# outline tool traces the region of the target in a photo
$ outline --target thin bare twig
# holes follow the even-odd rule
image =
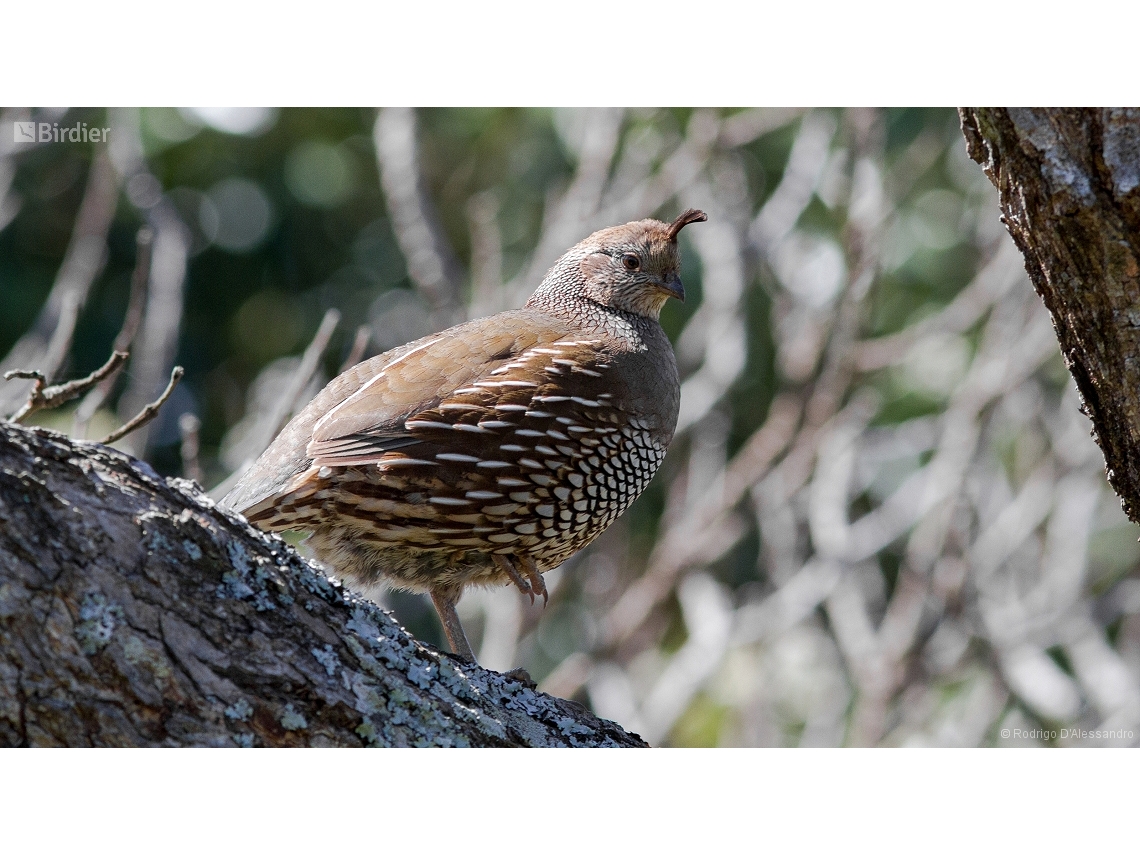
[[[169,397],[177,384],[183,376],[185,370],[180,366],[175,366],[172,370],[170,380],[165,389],[157,400],[147,405],[133,418],[121,427],[101,440],[102,444],[111,444],[150,422],[158,414],[159,410]]]
[[[179,427],[181,438],[181,456],[183,463],[183,477],[195,481],[200,485],[203,479],[203,474],[199,463],[200,435],[201,420],[191,412],[186,412],[179,417]]]
[[[598,227],[641,217],[660,208],[673,197],[684,194],[707,166],[722,125],[715,112],[709,109],[697,109],[689,119],[684,140],[666,159],[659,168],[631,191],[606,201],[594,219]]]
[[[433,203],[424,188],[419,164],[416,113],[412,108],[385,108],[378,113],[373,136],[384,196],[392,221],[395,236],[407,263],[409,276],[428,301],[441,326],[458,321],[461,315],[462,270],[443,232]]]
[[[785,126],[800,117],[806,111],[801,108],[753,108],[730,116],[723,120],[719,140],[720,144],[727,148],[735,148],[746,145],[765,135]]]
[[[86,377],[49,387],[45,389],[46,379],[43,373],[33,370],[14,370],[4,373],[4,379],[8,380],[17,378],[34,380],[34,385],[27,402],[8,420],[13,423],[18,423],[35,411],[55,408],[79,396],[96,384],[118,371],[128,357],[128,353],[121,351],[115,351],[107,362]]]
[[[154,397],[176,357],[183,311],[186,270],[190,245],[189,231],[169,198],[161,194],[157,200],[138,209],[154,232],[146,302],[132,354],[130,381],[118,404],[119,416],[124,419]],[[126,182],[143,178],[157,186],[162,186],[150,172],[144,157],[138,111],[124,108],[111,111],[112,136],[111,153],[116,169]],[[149,429],[144,425],[131,436],[130,450],[141,457],[149,444]]]
[[[913,324],[894,334],[860,341],[853,350],[857,370],[866,372],[878,370],[903,360],[918,341],[933,334],[959,334],[973,326],[995,302],[1003,297],[1009,289],[1025,280],[1024,261],[1014,244],[1002,238],[998,243],[988,263],[978,271],[973,280],[955,296],[953,300],[935,314]]]
[[[280,397],[278,406],[257,420],[249,430],[242,442],[244,450],[242,461],[226,479],[211,490],[209,495],[214,498],[220,498],[229,492],[251,462],[257,458],[269,445],[301,403],[301,398],[316,373],[331,338],[340,321],[340,313],[335,309],[329,309],[324,316],[316,334],[306,349],[298,366]]]
[[[701,305],[683,332],[679,346],[681,361],[695,354],[694,338],[703,337],[700,349],[701,365],[683,380],[677,433],[681,434],[693,428],[721,402],[745,369],[748,347],[744,303],[748,283],[754,271],[746,257],[746,237],[740,215],[724,202],[726,188],[701,179],[692,189],[696,202],[709,212],[709,228],[694,232],[691,239],[701,261],[704,295]],[[745,180],[738,163],[724,166],[738,185]]]
[[[94,282],[106,262],[106,240],[116,209],[120,183],[106,150],[100,147],[93,158],[83,196],[69,243],[51,291],[33,327],[16,344],[0,364],[0,372],[28,365],[36,365],[49,383],[55,379],[69,351],[76,321]],[[27,386],[20,382],[0,391],[0,413],[13,408],[27,395]]]
[[[372,329],[370,325],[364,324],[357,328],[352,345],[346,358],[339,369],[338,373],[342,373],[360,362],[363,358],[371,339],[372,333]]]
[[[340,312],[335,309],[330,309],[325,313],[317,332],[307,348],[288,388],[282,398],[282,405],[276,413],[274,422],[262,449],[279,433],[298,406],[301,396],[317,370],[331,338],[340,322]]]
[[[505,302],[509,295],[503,287],[502,265],[503,261],[501,229],[498,220],[500,202],[494,191],[488,190],[473,195],[467,202],[466,211],[471,243],[471,276],[470,315],[476,317],[493,313],[506,308]]]
[[[15,159],[17,147],[25,152],[38,146],[36,141],[21,140],[18,147],[14,133],[14,123],[18,121],[28,121],[31,113],[26,109],[5,108],[0,114],[0,230],[4,229],[15,218],[22,206],[22,200],[18,194],[12,191],[11,186],[16,174]]]
[[[128,350],[136,335],[141,323],[146,303],[146,286],[149,279],[153,257],[154,243],[154,230],[148,226],[142,226],[136,236],[136,264],[132,274],[131,289],[123,325],[115,340],[115,349]]]
[[[142,226],[136,236],[136,263],[132,276],[127,309],[122,326],[113,343],[113,351],[130,351],[141,322],[146,302],[147,288],[152,257],[154,232],[149,226]],[[90,420],[104,403],[114,387],[115,378],[108,377],[91,390],[76,410],[73,433],[78,438],[85,438]]]
[[[542,232],[529,264],[522,274],[524,287],[533,288],[551,264],[569,245],[581,239],[594,223],[613,159],[620,143],[625,111],[609,108],[576,111],[574,116],[580,123],[578,138],[570,142],[577,147],[578,160],[575,174],[568,188],[545,211]]]

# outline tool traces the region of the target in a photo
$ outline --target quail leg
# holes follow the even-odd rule
[[[522,556],[518,559],[521,566],[522,571],[528,580],[531,591],[541,594],[543,598],[545,606],[548,601],[549,597],[547,588],[534,560],[528,556]],[[534,592],[531,597],[532,602],[534,601]]]
[[[528,594],[533,604],[535,597],[535,592],[533,587],[516,569],[511,559],[504,555],[496,554],[493,557],[498,566],[524,594]]]
[[[474,663],[476,662],[475,656],[461,626],[456,609],[456,605],[461,595],[461,590],[457,588],[439,588],[431,590],[430,594],[434,606],[440,618],[444,632],[453,653]]]

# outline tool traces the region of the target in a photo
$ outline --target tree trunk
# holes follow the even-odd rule
[[[484,670],[420,644],[381,610],[328,579],[278,538],[254,530],[242,519],[213,505],[192,482],[160,478],[147,465],[107,447],[0,422],[0,745],[305,745],[636,746],[644,742],[574,703],[538,693],[519,680]]]
[[[1026,260],[1027,271],[1052,316],[1063,354],[1083,400],[1083,410],[1093,421],[1094,435],[1104,454],[1108,478],[1132,521],[1140,524],[1140,109],[1014,109],[962,108],[960,114],[970,156],[981,165],[999,192],[1003,221]]]

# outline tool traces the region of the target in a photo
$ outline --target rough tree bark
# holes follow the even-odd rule
[[[1108,478],[1132,521],[1140,524],[1140,109],[1018,109],[962,108],[960,114],[970,156],[981,165],[999,192],[1003,221],[1026,260],[1027,271],[1052,316],[1061,348],[1105,457]]]
[[[204,497],[193,482],[161,478],[146,465],[108,447],[0,422],[0,745],[308,745],[635,746],[644,742],[574,703],[538,693],[519,680],[475,667],[419,643],[382,611],[327,578],[278,538],[263,534]]]

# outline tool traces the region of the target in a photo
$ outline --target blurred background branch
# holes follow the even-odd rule
[[[109,149],[129,201],[153,231],[153,244],[147,247],[148,288],[137,332],[128,385],[117,405],[120,420],[128,420],[158,397],[165,387],[176,356],[183,313],[186,270],[189,242],[188,230],[170,200],[164,196],[161,182],[150,170],[145,158],[138,110],[123,108],[110,111],[111,139]],[[151,430],[145,425],[128,435],[127,450],[136,455],[143,455],[151,442]]]
[[[119,181],[106,150],[100,147],[93,158],[69,243],[50,293],[32,328],[14,344],[0,363],[0,374],[16,369],[34,367],[50,382],[56,378],[71,350],[76,323],[90,290],[106,261],[106,240],[118,205]],[[12,382],[0,389],[0,412],[11,411],[15,403],[28,394],[27,383]]]
[[[442,231],[432,200],[425,190],[420,168],[416,112],[409,108],[389,108],[379,111],[374,128],[374,141],[384,194],[395,235],[408,266],[408,275],[433,308],[432,324],[442,329],[461,320],[462,276],[458,263]]]
[[[29,420],[67,430],[74,420],[103,436],[159,394],[175,361],[187,374],[134,449],[163,474],[195,476],[217,490],[341,367],[468,317],[522,305],[557,254],[595,228],[698,206],[710,214],[708,225],[682,234],[687,303],[668,306],[661,320],[675,344],[683,384],[680,432],[650,490],[595,545],[546,577],[553,597],[544,610],[508,589],[469,592],[459,606],[483,665],[526,668],[548,691],[578,700],[659,745],[1132,744],[1140,721],[1140,546],[1106,480],[1077,389],[1102,433],[1138,423],[1129,410],[1107,421],[1110,388],[1068,377],[1049,319],[1000,220],[999,196],[969,157],[953,110],[142,110],[3,113],[0,122],[35,120],[111,127],[107,149],[57,143],[0,147],[0,242],[0,345],[5,367],[81,376],[104,364],[113,345],[134,342],[124,389],[106,381],[75,408],[37,412]],[[1126,304],[1135,304],[1136,164],[1136,116],[1108,111],[1060,118],[1010,111],[966,115],[971,151],[1008,182],[998,188],[1023,250],[1042,237],[1013,206],[1015,169],[1027,162],[1053,182],[1047,167],[1070,155],[1088,171],[1094,207],[1111,198],[1120,229],[1092,243]],[[419,639],[440,641],[431,609],[414,596],[372,591]],[[1060,252],[1044,252],[1034,282],[1052,309],[1065,303]],[[1098,346],[1087,316],[1062,346],[1074,366]],[[1119,324],[1115,362],[1086,367],[1127,379],[1128,325]],[[1051,191],[1062,219],[1083,204],[1078,185]],[[1075,240],[1062,226],[1054,250]],[[1103,138],[1101,160],[1086,155]]]

